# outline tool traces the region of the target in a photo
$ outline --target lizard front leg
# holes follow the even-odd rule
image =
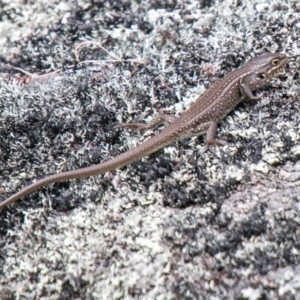
[[[241,93],[247,97],[251,102],[257,102],[264,94],[265,93],[261,93],[257,96],[254,96],[251,90],[247,84],[241,81],[240,82],[240,87]]]

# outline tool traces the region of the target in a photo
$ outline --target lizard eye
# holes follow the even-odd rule
[[[268,77],[263,73],[259,73],[258,75],[257,73],[257,78],[260,79],[265,79]]]
[[[273,65],[277,65],[279,61],[279,59],[273,59],[272,62]]]

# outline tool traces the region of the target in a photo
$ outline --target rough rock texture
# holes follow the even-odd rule
[[[0,213],[0,299],[11,299],[300,299],[300,169],[299,58],[293,57],[290,61],[285,74],[264,88],[265,96],[255,105],[244,102],[219,125],[218,136],[228,141],[228,147],[207,148],[202,137],[184,140],[130,165],[105,175],[51,185],[24,198]],[[263,51],[283,52],[290,56],[300,55],[300,4],[296,1],[273,0],[217,1],[82,1],[2,1],[0,13],[0,201],[35,180],[54,173],[99,163],[133,147],[158,132],[160,128],[143,132],[113,128],[118,124],[141,120],[148,122],[162,108],[174,115],[180,115],[211,83]]]

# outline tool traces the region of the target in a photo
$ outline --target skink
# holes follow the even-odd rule
[[[281,53],[264,53],[252,59],[239,69],[233,71],[215,83],[203,94],[197,99],[193,105],[178,118],[174,118],[168,115],[161,114],[147,125],[139,123],[131,123],[123,126],[132,128],[147,129],[153,127],[163,122],[169,123],[169,125],[159,133],[136,147],[105,162],[96,165],[51,175],[35,182],[19,191],[8,198],[0,204],[0,210],[24,196],[29,194],[50,183],[97,175],[123,167],[142,157],[146,156],[181,139],[206,133],[206,143],[209,145],[223,145],[225,142],[215,139],[218,122],[224,117],[239,103],[245,98],[255,101],[261,98],[261,95],[255,97],[252,92],[267,84],[274,76],[281,72],[287,63],[288,59],[286,55]]]

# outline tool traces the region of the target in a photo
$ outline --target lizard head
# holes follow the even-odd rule
[[[284,74],[284,68],[287,63],[288,58],[285,54],[281,53],[274,53],[266,52],[247,62],[244,67],[247,69],[246,75],[243,79],[244,82],[247,82],[247,84],[251,90],[255,90],[267,84],[271,79],[277,75],[281,75]]]

